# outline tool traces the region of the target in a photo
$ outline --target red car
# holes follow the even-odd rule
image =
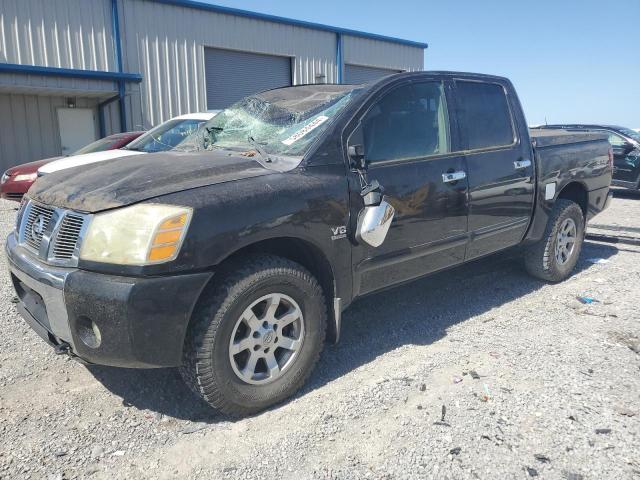
[[[37,178],[37,170],[42,166],[48,163],[64,157],[54,157],[15,166],[7,170],[2,176],[0,183],[0,194],[1,198],[11,200],[20,201],[25,194]],[[115,134],[105,137],[87,145],[71,155],[77,155],[116,149],[123,147],[144,133],[143,131],[135,131]]]

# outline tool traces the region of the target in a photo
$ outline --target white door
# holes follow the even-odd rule
[[[62,155],[68,155],[76,151],[82,147],[96,140],[95,121],[94,109],[74,108],[59,108],[57,111],[62,150]]]

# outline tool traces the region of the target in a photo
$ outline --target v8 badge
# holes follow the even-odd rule
[[[336,227],[331,227],[332,234],[331,238],[332,240],[336,240],[344,238],[347,236],[347,231],[346,226],[340,226]]]

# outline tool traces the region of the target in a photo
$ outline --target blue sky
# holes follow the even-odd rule
[[[210,3],[426,42],[430,45],[425,55],[425,68],[469,71],[505,75],[513,81],[518,91],[530,124],[564,122],[616,123],[633,128],[640,128],[640,0],[538,0],[531,2],[516,0],[399,0],[389,2],[358,0],[323,0],[319,2],[284,0],[273,1],[259,0],[210,1]]]

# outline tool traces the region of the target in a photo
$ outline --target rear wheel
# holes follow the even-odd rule
[[[321,287],[313,276],[299,264],[283,258],[263,255],[250,257],[225,278],[194,312],[184,350],[184,362],[181,373],[190,388],[216,409],[234,416],[250,415],[281,401],[291,395],[303,385],[318,360],[324,342],[327,317],[326,304]]]
[[[558,282],[567,278],[574,269],[581,252],[585,231],[584,215],[579,205],[572,201],[564,199],[558,199],[552,211],[543,238],[537,243],[527,248],[525,252],[525,265],[528,272],[535,277],[549,282]]]

